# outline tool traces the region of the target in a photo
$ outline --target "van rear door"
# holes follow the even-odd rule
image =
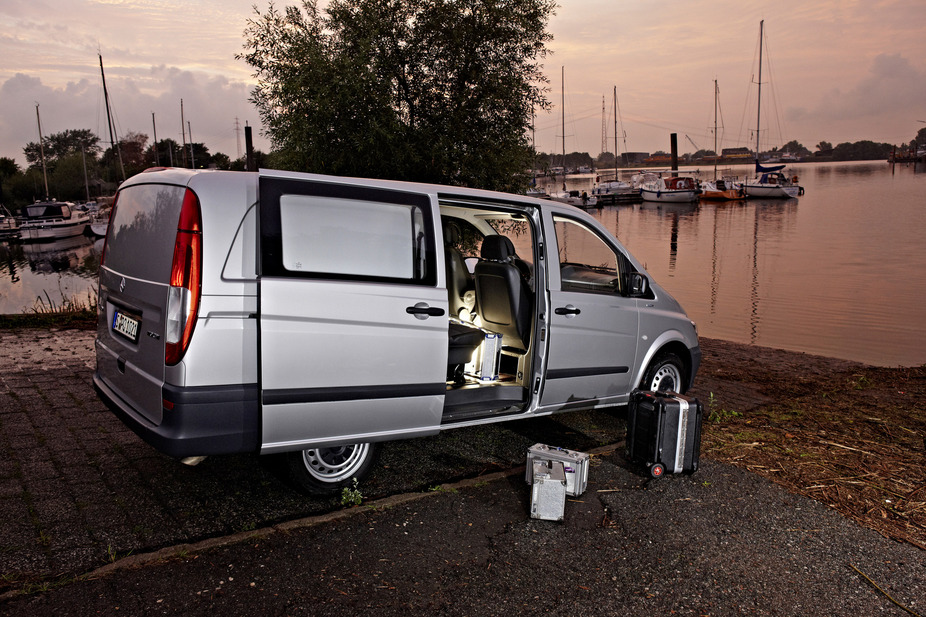
[[[187,189],[183,186],[163,183],[147,183],[137,179],[120,189],[109,226],[105,257],[99,273],[99,319],[97,337],[97,374],[104,384],[132,410],[153,425],[161,425],[163,411],[162,389],[165,379],[165,353],[168,299],[172,263],[181,209]]]
[[[259,259],[259,357],[262,416],[262,453],[289,451],[311,447],[385,440],[438,432],[446,387],[448,324],[447,290],[438,286],[437,203],[426,193],[317,181],[282,173],[260,176],[259,195],[260,238]]]

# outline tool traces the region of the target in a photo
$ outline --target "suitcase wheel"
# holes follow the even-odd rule
[[[665,469],[662,464],[656,463],[651,466],[649,470],[650,474],[652,478],[659,478],[664,475]]]

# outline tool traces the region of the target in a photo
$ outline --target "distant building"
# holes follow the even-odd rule
[[[645,152],[625,152],[620,154],[622,167],[633,167],[641,165],[645,159],[649,157],[649,153]]]
[[[722,149],[722,158],[729,159],[753,160],[755,157],[754,153],[746,147],[739,147],[737,148],[726,148]]]

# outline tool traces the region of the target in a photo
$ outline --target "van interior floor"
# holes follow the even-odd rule
[[[489,416],[503,415],[520,411],[520,407],[527,399],[527,390],[519,384],[513,382],[513,377],[508,377],[509,381],[504,381],[504,375],[498,381],[484,382],[469,380],[461,385],[449,382],[445,397],[444,411],[442,417],[442,424],[458,422]]]

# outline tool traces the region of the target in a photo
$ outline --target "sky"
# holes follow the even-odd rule
[[[766,45],[763,58],[761,135],[763,149],[796,140],[812,151],[821,140],[834,144],[864,140],[900,144],[909,142],[926,122],[926,3],[921,0],[765,0],[562,0],[548,27],[553,36],[544,64],[553,110],[538,115],[533,136],[538,150],[558,153],[565,149],[598,155],[605,127],[606,151],[614,151],[615,115],[618,120],[618,151],[670,151],[670,133],[677,133],[681,153],[714,148],[714,79],[719,84],[719,147],[755,146],[757,59],[760,19],[765,22]],[[255,147],[269,151],[269,141],[261,135],[259,114],[247,98],[256,81],[247,63],[234,57],[243,50],[246,21],[269,6],[269,0],[2,0],[0,16],[0,157],[11,157],[24,166],[23,146],[38,139],[35,104],[39,105],[43,135],[81,128],[91,130],[109,145],[98,53],[102,55],[118,137],[133,132],[181,141],[181,103],[194,141],[235,158],[244,151],[244,123],[254,126]],[[614,114],[614,87],[620,112]],[[278,8],[296,1],[277,0]]]

